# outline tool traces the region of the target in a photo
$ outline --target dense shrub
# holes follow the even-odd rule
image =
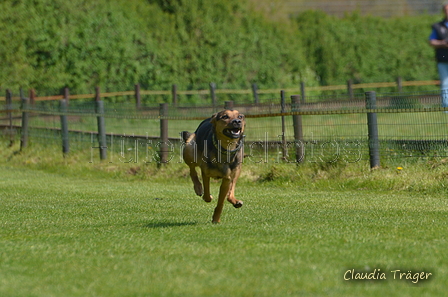
[[[430,16],[387,19],[375,17],[362,17],[356,14],[349,15],[341,19],[316,12],[305,12],[290,22],[274,22],[249,7],[246,2],[235,0],[204,1],[200,0],[98,0],[94,1],[74,0],[16,0],[0,2],[0,57],[2,64],[0,75],[0,89],[36,88],[39,94],[58,94],[61,88],[69,86],[72,93],[91,93],[97,84],[105,91],[132,90],[135,83],[140,83],[144,89],[169,89],[174,82],[182,89],[207,88],[209,82],[216,82],[219,88],[249,88],[251,83],[257,83],[260,88],[279,88],[297,86],[301,80],[308,85],[344,84],[348,78],[360,82],[393,81],[400,75],[405,80],[437,79],[431,50],[426,42],[430,24],[438,19]]]

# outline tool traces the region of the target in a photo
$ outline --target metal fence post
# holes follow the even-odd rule
[[[61,127],[62,145],[62,149],[64,156],[69,152],[69,134],[68,130],[67,111],[67,102],[65,99],[61,99],[63,100],[60,100],[60,108],[61,116],[60,114]]]
[[[367,113],[368,135],[369,146],[370,166],[372,169],[380,167],[379,141],[378,132],[377,118],[377,114],[374,112],[369,112],[369,109],[376,109],[376,94],[373,90],[365,93]]]
[[[28,103],[29,99],[25,97],[24,98],[23,92],[21,89],[21,100],[22,118],[21,137],[20,150],[22,151],[28,144],[28,124],[29,120],[28,113],[27,108],[28,110]]]
[[[99,144],[100,158],[101,160],[105,160],[107,157],[107,148],[106,133],[104,115],[104,105],[102,99],[101,101],[100,92],[100,88],[96,86],[96,93],[95,97],[96,107],[97,118],[98,132],[98,140]]]
[[[160,157],[160,161],[158,165],[158,166],[162,166],[160,165],[168,163],[168,120],[164,118],[164,117],[168,115],[168,104],[166,103],[162,103],[161,102],[159,111],[160,119],[160,139],[161,139],[159,155]]]
[[[294,138],[295,142],[295,146],[296,162],[299,163],[303,161],[304,157],[305,150],[304,147],[303,136],[302,119],[301,115],[293,114],[292,118],[293,122]],[[296,112],[300,111],[300,101],[301,99],[299,95],[293,95],[292,97],[291,95],[292,112]]]

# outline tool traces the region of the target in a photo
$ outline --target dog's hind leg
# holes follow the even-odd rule
[[[213,198],[210,193],[210,176],[208,176],[202,169],[202,177],[204,189],[203,195],[202,197],[205,202],[211,202]]]
[[[196,194],[196,195],[201,196],[203,195],[203,188],[201,183],[198,177],[197,172],[194,166],[190,166],[190,176],[192,181],[194,185],[194,190]]]
[[[199,196],[203,196],[203,188],[198,176],[196,169],[196,166],[198,166],[197,159],[197,148],[195,140],[195,134],[193,133],[191,134],[186,131],[182,131],[182,136],[186,142],[185,146],[183,149],[183,158],[185,162],[190,168],[190,176],[192,181],[194,185],[194,189],[195,193]]]

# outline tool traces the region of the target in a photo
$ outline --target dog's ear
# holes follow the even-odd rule
[[[214,113],[216,114],[213,114],[210,120],[210,123],[214,126],[215,126],[217,121],[218,113]]]

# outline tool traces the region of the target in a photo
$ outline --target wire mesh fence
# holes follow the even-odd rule
[[[369,160],[372,146],[367,115],[373,113],[377,116],[378,150],[382,160],[395,160],[405,158],[421,158],[448,157],[448,114],[441,105],[440,91],[419,93],[376,93],[376,107],[370,110],[364,93],[341,96],[292,97],[282,96],[257,104],[239,104],[227,101],[226,106],[232,106],[247,116],[245,151],[247,162],[261,163],[284,162],[356,162]],[[66,139],[70,152],[83,152],[87,161],[98,162],[98,150],[106,146],[108,162],[160,162],[162,146],[166,145],[168,161],[181,162],[180,151],[183,145],[179,135],[183,131],[194,132],[201,120],[224,108],[221,101],[218,105],[203,105],[179,104],[175,107],[165,103],[145,104],[139,107],[131,100],[116,102],[102,98],[104,109],[99,112],[96,100],[72,100],[63,108],[63,100],[38,101],[33,104],[16,97],[11,102],[3,106],[0,116],[0,124],[3,128],[2,136],[13,142],[23,138],[25,131],[31,143],[38,145],[62,145]],[[103,120],[106,145],[99,144],[99,118]],[[167,121],[167,140],[162,139],[161,120]],[[297,133],[297,117],[300,117],[300,138]],[[23,129],[25,114],[27,118],[27,132]],[[63,120],[68,124],[64,135]]]

